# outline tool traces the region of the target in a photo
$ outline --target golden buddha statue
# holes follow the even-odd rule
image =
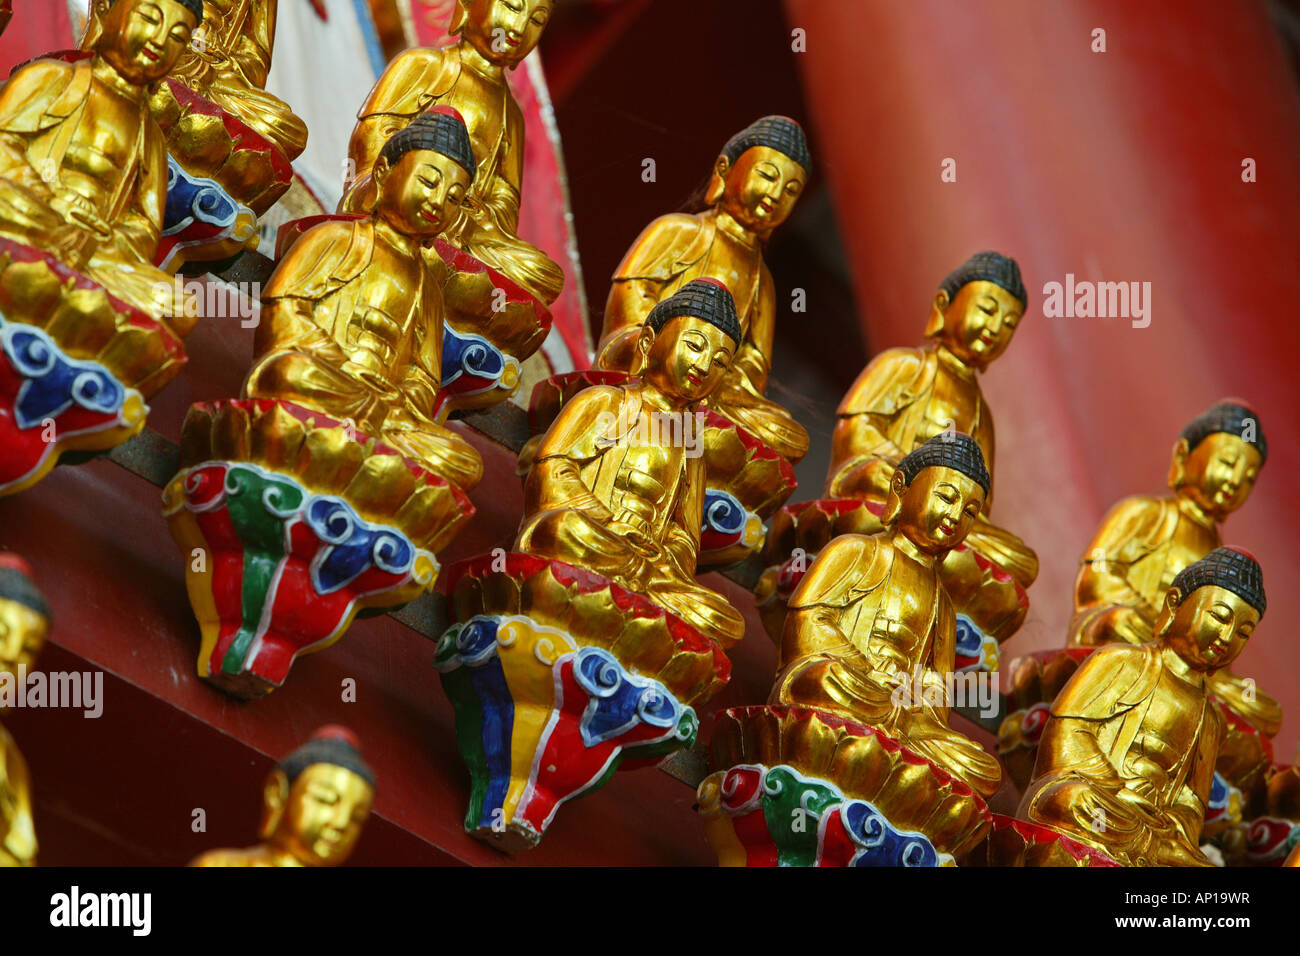
[[[925,334],[931,343],[918,349],[894,348],[879,354],[868,364],[840,403],[832,439],[832,456],[824,496],[883,502],[888,494],[892,475],[899,460],[927,440],[946,430],[969,434],[980,447],[990,473],[994,470],[994,433],[992,417],[976,377],[1006,350],[1024,313],[1028,297],[1015,259],[987,250],[973,256],[944,279],[934,299]],[[1022,540],[988,521],[992,495],[988,495],[965,541],[966,549],[950,551],[941,568],[946,587],[954,595],[976,593],[984,576],[975,556],[989,560],[1026,589],[1038,575],[1038,557]],[[987,593],[976,599],[982,605],[979,614],[966,607],[984,632],[1002,642],[1020,627],[1027,609],[1009,592],[1000,600]]]
[[[1258,416],[1249,407],[1234,401],[1221,401],[1185,426],[1174,448],[1168,481],[1173,497],[1134,496],[1121,501],[1107,514],[1082,558],[1075,586],[1075,609],[1068,640],[1069,646],[1094,646],[1115,642],[1138,644],[1151,641],[1163,594],[1180,571],[1221,545],[1218,525],[1246,502],[1267,456],[1267,445]],[[1277,701],[1223,666],[1210,677],[1210,689],[1217,699],[1268,737],[1274,736],[1281,727],[1282,711]]]
[[[259,831],[261,843],[248,849],[219,849],[203,853],[189,864],[196,867],[275,867],[336,866],[346,861],[359,838],[375,797],[374,775],[361,756],[354,734],[342,727],[332,725],[319,729],[308,742],[286,758],[268,775],[263,790],[263,808]]]
[[[763,397],[771,367],[776,311],[776,289],[762,252],[775,229],[788,219],[808,180],[812,162],[801,126],[783,115],[762,118],[731,138],[717,158],[704,200],[708,208],[695,214],[669,214],[653,221],[640,235],[617,268],[606,306],[596,368],[636,373],[636,341],[641,327],[654,305],[694,279],[713,276],[734,292],[743,338],[730,369],[706,404],[758,437],[788,461],[796,464],[809,450],[809,435],[784,408]]]
[[[525,514],[514,550],[587,568],[651,599],[726,649],[744,637],[743,617],[719,595],[695,581],[705,489],[699,444],[687,441],[688,429],[702,430],[698,409],[723,377],[742,339],[730,291],[715,279],[693,281],[652,309],[636,341],[643,374],[624,385],[587,387],[566,404],[543,437],[525,483]]]
[[[1002,773],[996,759],[947,725],[956,643],[956,618],[938,568],[945,554],[964,540],[982,511],[990,480],[979,444],[968,435],[943,432],[902,458],[893,472],[882,518],[886,529],[874,535],[845,534],[834,539],[819,554],[791,596],[782,637],[779,672],[767,703],[809,707],[877,728],[987,797],[998,789]]]
[[[322,223],[301,236],[281,259],[262,295],[262,317],[255,339],[256,360],[245,382],[245,397],[281,399],[356,423],[359,430],[384,442],[463,489],[473,488],[482,476],[482,462],[474,448],[440,421],[446,415],[438,409],[443,335],[443,311],[436,256],[424,247],[454,220],[474,178],[475,162],[464,122],[454,110],[440,106],[391,136],[375,163],[373,204],[366,217]]]
[[[203,24],[188,49],[167,73],[255,130],[293,161],[304,151],[308,137],[307,125],[282,101],[265,90],[272,58],[279,0],[203,0]],[[91,49],[104,29],[102,22],[110,6],[109,0],[93,0],[81,47]]]
[[[512,279],[548,305],[557,298],[564,284],[564,271],[544,253],[517,237],[524,159],[525,126],[522,112],[510,91],[505,75],[534,50],[550,17],[555,0],[458,0],[448,31],[460,41],[445,49],[415,48],[398,55],[383,73],[360,111],[348,150],[353,180],[339,207],[340,212],[363,212],[372,206],[376,184],[372,172],[382,147],[392,135],[434,105],[450,105],[465,117],[478,169],[456,221],[449,224],[442,238]]]
[[[182,337],[193,327],[198,310],[176,301],[174,278],[152,265],[161,232],[168,179],[168,158],[161,134],[145,103],[151,85],[168,74],[187,47],[202,17],[201,0],[115,0],[102,10],[101,29],[90,58],[74,63],[39,58],[16,71],[0,90],[0,235],[51,254],[70,267],[86,274],[123,301],[162,321]]]
[[[49,625],[49,612],[44,600],[31,582],[29,569],[25,562],[11,554],[0,554],[0,682],[23,682],[45,640]],[[34,865],[38,847],[31,811],[29,774],[25,761],[9,733],[0,725],[0,867]]]
[[[1210,696],[1209,676],[1237,657],[1265,611],[1265,602],[1260,566],[1246,553],[1221,547],[1182,569],[1166,592],[1154,625],[1154,641],[1135,646],[1119,644],[1103,648],[1088,656],[1056,698],[1040,742],[1034,778],[1021,801],[1019,817],[1050,826],[1098,849],[1125,865],[1209,866],[1199,844],[1225,720]]]

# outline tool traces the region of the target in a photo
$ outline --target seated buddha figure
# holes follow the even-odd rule
[[[15,690],[33,664],[45,640],[49,625],[49,612],[45,601],[30,579],[30,570],[24,561],[13,554],[0,554],[0,682],[10,684],[9,691]],[[31,810],[29,775],[25,760],[9,733],[0,725],[0,867],[34,865],[38,847]]]
[[[281,761],[266,779],[263,789],[263,808],[259,830],[260,844],[246,849],[219,849],[205,852],[189,864],[196,867],[281,867],[334,866],[345,862],[355,846],[372,806],[375,794],[374,774],[361,757],[355,736],[345,728],[333,725],[319,729],[308,742]]]
[[[283,101],[265,91],[274,46],[278,0],[203,0],[203,26],[169,74],[258,132],[293,161],[304,151],[309,136],[306,125]],[[108,0],[93,0],[82,45],[89,50],[102,30],[102,19],[109,5]]]
[[[376,195],[366,218],[325,222],[304,233],[280,260],[262,295],[262,318],[254,339],[257,357],[245,383],[245,397],[279,399],[308,407],[341,420],[351,419],[363,433],[376,437],[465,490],[473,487],[482,476],[482,460],[466,441],[439,422],[436,409],[441,370],[443,315],[437,257],[424,247],[455,218],[474,174],[475,162],[463,121],[452,109],[440,106],[390,137],[374,168]]]
[[[956,618],[937,567],[946,552],[962,542],[979,516],[990,481],[978,442],[961,433],[945,433],[929,440],[901,459],[893,476],[882,519],[886,529],[874,535],[843,534],[833,540],[819,554],[791,596],[782,637],[779,672],[767,703],[809,707],[877,728],[987,797],[997,790],[1002,773],[996,759],[948,726],[951,679],[955,664]]]
[[[339,212],[358,212],[370,208],[376,184],[371,174],[383,144],[397,131],[436,104],[451,106],[465,117],[478,169],[457,218],[447,226],[442,238],[501,272],[549,305],[560,295],[565,273],[545,253],[517,237],[524,157],[525,129],[523,115],[509,88],[505,72],[515,68],[534,50],[550,17],[555,0],[457,0],[449,31],[460,40],[446,49],[415,48],[398,55],[385,70],[360,111],[348,150],[353,181],[340,204]]]
[[[730,369],[707,404],[757,437],[794,464],[809,451],[809,435],[785,409],[763,397],[771,367],[776,313],[776,288],[762,253],[774,230],[787,220],[807,182],[812,162],[801,126],[784,116],[767,116],[733,136],[717,158],[705,197],[706,210],[693,214],[670,214],[655,220],[640,235],[616,270],[606,308],[596,367],[637,374],[635,345],[639,331],[654,305],[697,277],[713,277],[725,283],[735,296],[743,337]]]
[[[202,20],[202,0],[114,0],[102,11],[102,29],[89,58],[72,64],[56,59],[38,59],[17,70],[0,90],[0,236],[46,252],[96,281],[118,298],[167,324],[182,337],[192,328],[197,310],[173,299],[174,279],[152,264],[161,234],[169,172],[166,146],[146,103],[150,86],[168,74],[190,43],[192,32]]]
[[[653,308],[637,340],[644,373],[621,386],[593,386],[578,393],[563,409],[542,438],[534,463],[525,480],[525,513],[515,550],[587,568],[649,598],[716,642],[724,650],[744,637],[744,619],[719,595],[695,581],[705,490],[702,458],[699,454],[699,406],[723,377],[742,338],[730,291],[714,279],[701,279],[688,284]],[[687,440],[692,429],[697,441]]]
[[[1182,569],[1164,595],[1154,628],[1154,640],[1138,645],[1118,644],[1100,649],[1087,657],[1055,699],[1040,741],[1034,777],[1020,804],[1019,817],[1052,827],[1101,850],[1124,865],[1211,866],[1198,847],[1225,720],[1210,696],[1207,677],[1236,658],[1266,610],[1260,566],[1243,552],[1221,547]]]
[[[826,498],[851,498],[884,502],[894,469],[901,458],[940,432],[951,430],[970,435],[979,446],[991,474],[994,469],[994,427],[991,413],[976,378],[1007,349],[1026,308],[1027,294],[1015,259],[987,250],[974,255],[944,279],[934,299],[924,336],[932,342],[920,348],[893,348],[878,355],[868,364],[840,403],[832,439],[832,455],[825,491]],[[970,553],[986,558],[1026,588],[1038,577],[1038,557],[1022,540],[990,522],[991,494],[982,501],[981,511],[965,541],[968,552],[951,551],[941,568],[947,587],[955,594],[971,590],[964,578],[980,578]],[[1016,604],[988,607],[977,622],[985,632],[1001,641],[1013,634],[1023,620],[1024,609]]]
[[[1151,640],[1164,593],[1180,571],[1221,545],[1218,525],[1246,502],[1267,456],[1267,445],[1257,413],[1236,401],[1221,401],[1185,426],[1175,446],[1168,481],[1173,497],[1134,496],[1119,501],[1104,518],[1081,561],[1075,587],[1075,609],[1068,640],[1069,646],[1094,646],[1115,642],[1141,644]],[[1210,688],[1218,700],[1270,738],[1279,731],[1283,716],[1278,702],[1224,666],[1210,676]]]

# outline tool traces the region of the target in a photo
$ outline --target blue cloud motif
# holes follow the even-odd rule
[[[410,572],[417,551],[410,541],[393,529],[373,525],[361,518],[344,499],[331,496],[314,496],[308,504],[305,516],[306,523],[325,545],[312,560],[310,572],[312,584],[317,593],[327,594],[342,588],[373,566],[390,573],[401,575]]]
[[[105,367],[96,362],[69,359],[42,329],[25,325],[6,323],[0,330],[0,341],[10,363],[24,380],[16,398],[14,410],[15,421],[20,429],[32,428],[58,416],[74,404],[92,412],[110,415],[120,412],[127,391]]]
[[[723,534],[740,535],[745,528],[748,512],[735,497],[726,492],[713,489],[706,489],[703,524],[703,530],[712,529]]]
[[[445,387],[463,375],[491,382],[499,381],[506,367],[506,361],[500,350],[482,336],[459,333],[449,325],[444,325],[442,364],[443,376],[442,383]]]
[[[960,656],[978,658],[982,655],[984,635],[980,628],[967,616],[959,613],[956,617],[956,654]]]
[[[1226,780],[1217,770],[1213,776],[1208,806],[1209,811],[1219,811],[1226,810],[1229,804],[1230,790]]]
[[[455,655],[464,663],[470,666],[478,666],[485,662],[492,654],[496,648],[500,622],[499,618],[478,615],[473,617],[463,625],[455,637]]]
[[[862,848],[855,853],[849,865],[855,867],[934,867],[938,865],[938,853],[928,839],[921,833],[898,831],[871,803],[855,800],[844,803],[840,808],[841,818],[846,831],[855,844]]]
[[[169,155],[169,177],[162,235],[171,236],[182,232],[196,222],[220,228],[227,228],[235,223],[239,215],[240,207],[217,181],[192,176]]]
[[[580,721],[580,731],[585,747],[592,747],[626,733],[639,723],[666,729],[676,727],[684,708],[661,683],[629,674],[612,654],[598,647],[584,647],[575,654],[573,669],[575,679],[590,698]]]

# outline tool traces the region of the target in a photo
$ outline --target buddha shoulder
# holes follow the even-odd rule
[[[22,67],[13,74],[0,90],[0,101],[3,105],[4,129],[11,131],[33,131],[39,128],[47,110],[60,99],[78,77],[78,65],[52,59],[39,59]],[[81,76],[85,78],[85,92],[89,92],[89,61],[80,61],[87,65],[82,68]]]
[[[836,538],[820,552],[789,600],[789,608],[794,609],[818,605],[845,606],[880,587],[888,578],[893,556],[892,546],[880,535],[845,534]]]
[[[625,408],[630,396],[628,390],[615,386],[599,385],[587,388],[580,392],[564,406],[546,433],[538,450],[537,459],[561,457],[579,460],[588,460],[602,453],[621,436],[617,425],[621,420],[625,430],[634,424]]]
[[[872,359],[845,395],[837,411],[838,416],[869,413],[880,414],[891,414],[906,406],[915,397],[926,377],[932,373],[936,355],[932,349],[899,347],[886,350]]]
[[[410,113],[424,108],[426,99],[430,102],[446,93],[455,79],[452,47],[441,49],[421,47],[408,50],[398,55],[384,71],[358,114],[358,120],[382,113]]]
[[[1118,501],[1104,518],[1094,545],[1116,550],[1104,556],[1108,559],[1123,562],[1129,562],[1156,548],[1172,535],[1178,521],[1178,507],[1172,499],[1149,496],[1131,496]]]
[[[1103,719],[1130,709],[1145,700],[1155,687],[1162,669],[1159,646],[1154,644],[1137,645],[1111,644],[1097,649],[1085,659],[1051,705],[1052,716],[1060,718]]]
[[[268,299],[285,296],[315,297],[339,286],[356,277],[369,264],[373,251],[373,243],[367,239],[370,223],[366,220],[335,220],[320,224],[303,234],[285,255],[268,282],[263,297]]]
[[[262,846],[249,849],[221,849],[209,851],[194,859],[189,865],[196,868],[241,867],[269,867],[273,865],[267,858]]]
[[[702,257],[707,251],[714,230],[707,228],[705,214],[672,213],[653,220],[640,234],[616,270],[614,279],[655,279],[666,280],[681,271],[682,266],[688,265]]]

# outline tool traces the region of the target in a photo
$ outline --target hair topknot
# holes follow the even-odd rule
[[[278,764],[279,769],[285,773],[291,786],[301,773],[314,764],[328,764],[341,767],[357,774],[373,787],[375,783],[374,773],[361,757],[355,736],[346,728],[336,725],[328,725],[317,730],[309,741],[297,749]]]
[[[723,148],[722,153],[733,165],[747,149],[765,145],[782,153],[798,164],[807,172],[811,171],[812,162],[803,128],[795,121],[785,116],[774,115],[761,118],[732,137]]]
[[[908,486],[922,470],[931,467],[946,467],[961,472],[979,484],[987,496],[991,487],[991,481],[981,448],[970,435],[956,432],[942,432],[915,449],[900,461],[898,467]]]
[[[1218,586],[1236,594],[1257,610],[1262,617],[1266,609],[1266,602],[1261,567],[1251,555],[1239,549],[1220,547],[1185,568],[1175,576],[1172,585],[1181,592],[1185,599],[1202,586]]]
[[[1262,462],[1267,460],[1267,443],[1257,414],[1246,405],[1232,401],[1221,401],[1188,423],[1179,436],[1188,442],[1189,450],[1193,450],[1210,435],[1217,433],[1232,434],[1252,445],[1259,451]]]
[[[720,329],[739,345],[742,339],[742,332],[734,300],[728,288],[720,281],[710,278],[694,280],[681,287],[676,293],[658,303],[647,317],[646,323],[657,335],[669,320],[677,317],[688,316],[705,320]]]
[[[391,168],[407,153],[418,150],[431,150],[446,156],[462,166],[473,180],[478,169],[467,128],[461,115],[452,107],[438,106],[418,116],[407,126],[391,136],[383,147],[380,154]]]
[[[1013,258],[991,250],[975,253],[960,266],[943,279],[939,288],[946,293],[951,302],[963,286],[976,281],[989,281],[1004,289],[1023,304],[1028,305],[1027,292],[1017,263]]]

